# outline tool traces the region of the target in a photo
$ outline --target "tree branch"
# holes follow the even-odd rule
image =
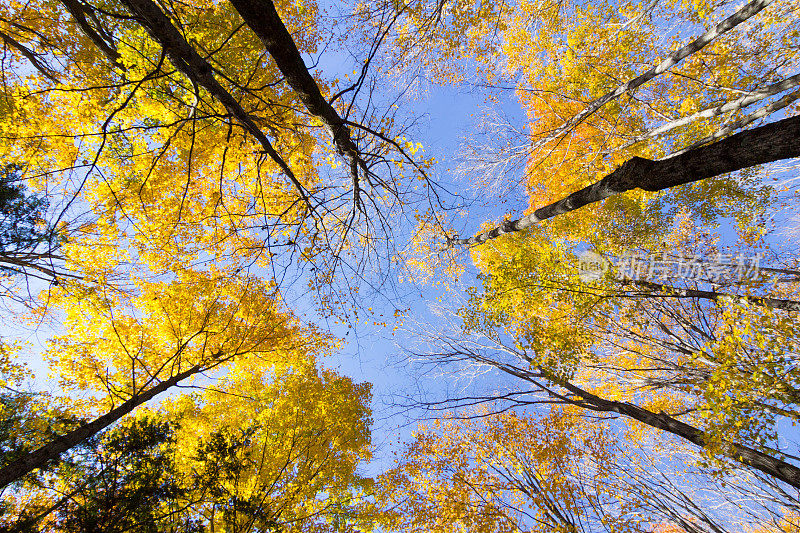
[[[96,31],[89,22],[86,17],[88,11],[87,7],[77,0],[60,0],[72,16],[82,31],[101,51],[116,68],[124,69],[123,65],[119,62],[120,56],[107,32],[100,28],[100,32]]]
[[[768,297],[761,297],[749,295],[740,295],[695,289],[673,287],[644,280],[624,280],[626,282],[657,291],[671,296],[700,298],[718,302],[725,299],[744,302],[750,304],[768,308],[785,310],[790,311],[800,311],[800,302],[798,301]]]
[[[584,401],[576,404],[588,409],[603,412],[615,412],[638,421],[648,426],[668,432],[685,439],[700,447],[705,448],[708,444],[702,431],[690,425],[680,421],[664,413],[654,413],[633,404],[626,402],[606,400],[557,377],[548,375],[547,379],[552,381]],[[763,472],[796,488],[800,488],[800,468],[756,450],[734,442],[725,442],[730,448],[730,453],[724,454],[729,458]]]
[[[665,72],[687,57],[699,51],[725,33],[731,30],[768,6],[773,0],[754,0],[744,6],[738,11],[688,44],[675,51],[653,68],[641,75],[621,85],[590,103],[582,110],[553,131],[545,138],[536,142],[532,149],[535,149],[559,137],[589,117],[607,103],[643,85],[657,76]]]
[[[726,113],[742,109],[771,96],[781,93],[800,84],[800,73],[741,97],[737,99],[715,107],[706,109],[690,115],[673,120],[649,131],[625,144],[619,149],[625,149],[637,143],[662,134],[700,119],[714,117]]]
[[[319,119],[332,139],[338,154],[347,160],[353,184],[355,207],[360,206],[359,168],[367,173],[367,168],[344,120],[329,102],[322,95],[318,85],[309,72],[291,35],[283,23],[271,0],[230,0],[245,22],[261,40],[287,81],[311,115]]]
[[[636,188],[648,191],[658,191],[750,167],[783,159],[800,157],[800,115],[739,133],[709,145],[695,148],[666,159],[655,161],[638,157],[629,160],[616,170],[599,181],[517,220],[507,221],[488,231],[483,232],[469,238],[447,237],[447,246],[479,244],[505,234],[523,230],[541,221],[576,210],[584,206]]]
[[[191,46],[163,12],[152,0],[121,0],[137,17],[137,20],[153,38],[161,45],[175,67],[192,81],[205,89],[224,106],[227,110],[261,145],[265,153],[278,165],[281,170],[291,181],[306,204],[313,210],[305,188],[287,164],[273,147],[268,139],[249,114],[243,109],[239,103],[214,77],[212,66]]]
[[[136,395],[97,419],[72,431],[17,459],[0,469],[0,489],[16,481],[37,468],[41,468],[48,462],[56,459],[64,452],[101,431],[155,396],[167,390],[186,378],[203,370],[207,367],[199,364],[175,375],[142,393]]]

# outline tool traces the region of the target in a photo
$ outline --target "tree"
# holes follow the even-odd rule
[[[15,528],[20,529],[26,522],[44,529],[44,524],[36,524],[36,519],[46,520],[48,530],[62,532],[109,531],[160,531],[166,526],[183,531],[203,531],[197,522],[174,515],[177,505],[187,497],[188,485],[178,474],[175,467],[174,430],[170,423],[153,417],[134,419],[103,434],[101,438],[93,437],[82,446],[85,451],[77,454],[69,468],[63,468],[66,485],[67,501],[57,501],[55,511],[26,520],[22,517]]]
[[[687,451],[671,446],[672,460],[666,459],[659,448],[667,443],[635,443],[626,432],[587,420],[572,408],[554,408],[540,415],[520,409],[493,413],[487,409],[468,410],[420,428],[397,461],[396,467],[380,478],[380,494],[394,513],[387,527],[391,530],[414,531],[678,531],[682,532],[739,531],[754,527],[776,525],[797,506],[796,500],[781,509],[757,504],[748,507],[735,500],[742,490],[756,502],[765,495],[750,491],[755,480],[732,475],[716,480],[682,463]],[[649,444],[658,447],[649,451]]]
[[[366,78],[340,90],[338,82],[314,79],[302,60],[315,52],[325,33],[316,6],[226,3],[207,9],[201,5],[165,6],[146,0],[107,4],[75,3],[9,6],[3,20],[19,20],[5,31],[16,43],[4,65],[14,81],[9,90],[9,153],[33,151],[26,173],[51,191],[63,191],[65,206],[73,209],[85,201],[91,212],[82,222],[70,224],[63,233],[74,236],[65,261],[90,282],[103,275],[81,257],[86,251],[126,241],[156,272],[181,263],[211,260],[238,268],[274,265],[280,278],[284,269],[297,278],[309,262],[309,271],[327,312],[339,308],[329,294],[342,268],[352,269],[357,276],[369,261],[384,259],[375,252],[392,250],[390,216],[437,202],[426,172],[427,164],[410,141],[401,139],[404,128],[394,128],[393,112],[372,109],[372,97],[360,90]],[[270,14],[269,27],[260,27],[248,14],[248,9]],[[43,69],[24,76],[17,64],[29,63],[32,55]],[[427,192],[413,190],[407,185],[419,179]],[[345,159],[346,172],[337,171],[337,158]],[[68,220],[77,214],[66,209],[59,218]],[[350,292],[353,277],[348,275],[343,289]],[[11,121],[24,115],[24,124]],[[51,123],[55,115],[63,126]]]
[[[487,173],[476,178],[485,187],[494,168],[507,168],[518,158],[526,165],[523,180],[533,205],[546,205],[524,218],[508,221],[468,239],[447,238],[448,244],[475,244],[528,227],[529,236],[490,245],[484,254],[498,259],[484,264],[484,291],[474,290],[472,303],[463,309],[463,339],[457,334],[443,338],[430,354],[447,361],[469,361],[495,367],[522,380],[515,395],[532,388],[550,401],[563,402],[599,412],[621,414],[752,466],[797,487],[799,470],[775,449],[774,416],[793,417],[794,405],[776,376],[790,372],[795,357],[794,316],[783,313],[797,305],[796,290],[787,287],[788,297],[768,292],[767,282],[735,289],[727,300],[719,286],[657,287],[619,278],[588,287],[563,262],[573,262],[581,245],[611,259],[635,248],[654,255],[670,237],[676,212],[708,227],[728,217],[737,220],[745,245],[760,246],[754,214],[771,207],[777,193],[758,178],[724,176],[749,166],[736,151],[773,153],[752,163],[762,164],[797,156],[797,117],[781,115],[796,99],[796,27],[789,4],[754,1],[745,5],[665,3],[584,5],[560,2],[518,2],[482,12],[491,14],[492,25],[476,14],[484,5],[454,10],[420,3],[407,20],[426,31],[438,25],[443,37],[414,43],[432,54],[476,54],[476,61],[459,64],[453,71],[475,70],[489,85],[511,84],[528,116],[521,141],[492,150],[483,144],[470,152]],[[534,232],[533,224],[584,206],[581,216],[558,217]],[[774,122],[742,132],[743,127],[770,116]],[[491,67],[496,51],[504,56],[503,70]],[[774,43],[772,61],[761,54],[766,42]],[[660,197],[645,192],[685,185]],[[637,187],[643,190],[622,198],[611,196]],[[762,108],[746,115],[743,109],[758,102]],[[712,392],[719,382],[734,389]],[[502,132],[488,131],[490,144]],[[718,175],[722,179],[690,184]],[[590,204],[608,198],[604,207]]]
[[[300,326],[283,307],[282,292],[298,281],[316,295],[317,309],[349,321],[346,308],[362,304],[357,281],[368,271],[395,264],[395,235],[443,234],[447,214],[436,185],[394,107],[385,106],[369,75],[422,70],[411,59],[445,57],[439,78],[474,68],[487,84],[505,83],[510,78],[494,66],[501,53],[529,119],[524,143],[484,155],[491,169],[523,160],[532,205],[551,205],[527,222],[583,206],[584,217],[556,217],[530,241],[514,240],[522,265],[487,261],[484,287],[461,312],[465,327],[438,355],[496,366],[541,394],[535,399],[625,416],[703,447],[709,461],[737,461],[781,482],[800,487],[800,468],[774,448],[774,415],[795,418],[794,377],[796,294],[768,292],[767,282],[744,288],[655,286],[608,278],[589,291],[557,265],[582,243],[611,258],[634,244],[651,251],[672,229],[670,218],[678,208],[706,224],[731,216],[737,203],[764,208],[775,198],[758,178],[705,179],[798,155],[798,119],[788,115],[800,78],[787,70],[797,59],[797,23],[791,0],[755,0],[741,7],[722,1],[592,4],[523,0],[514,4],[455,2],[379,2],[358,4],[353,17],[334,24],[315,3],[260,0],[174,3],[149,0],[43,0],[2,7],[0,32],[5,48],[0,115],[3,161],[26,161],[24,176],[32,190],[58,196],[53,225],[59,229],[64,266],[74,277],[50,288],[36,311],[42,320],[62,314],[65,331],[55,336],[50,356],[66,385],[90,395],[73,403],[75,414],[93,421],[0,469],[0,480],[9,483],[50,462],[184,379],[218,372],[235,384],[224,398],[177,399],[179,425],[182,472],[202,471],[209,481],[187,510],[220,527],[272,529],[305,522],[315,529],[356,528],[363,505],[361,481],[352,474],[365,444],[360,422],[351,428],[318,412],[338,434],[317,426],[290,437],[287,452],[270,433],[295,413],[258,393],[270,380],[308,371],[301,361],[335,345],[329,334]],[[306,67],[332,35],[348,33],[366,50],[350,84]],[[317,393],[332,405],[354,390],[325,378]],[[263,459],[273,449],[285,452],[274,464],[298,467],[286,485]],[[251,420],[275,410],[281,414],[261,425]],[[534,255],[546,259],[550,271],[528,263]],[[665,189],[677,208],[649,192]],[[544,288],[511,283],[515,280],[546,281]],[[616,379],[600,385],[593,381],[593,371]],[[745,234],[756,226],[737,215]],[[317,477],[330,457],[337,466]],[[471,335],[495,345],[489,353]],[[238,402],[241,391],[259,407]],[[735,425],[744,412],[754,424]],[[492,234],[527,225],[517,221]],[[301,406],[307,389],[292,398]],[[211,418],[222,430],[199,423]],[[93,494],[79,504],[91,509]],[[315,520],[330,510],[334,520]]]
[[[541,531],[646,531],[646,525],[633,509],[618,505],[612,486],[603,484],[608,475],[602,465],[610,460],[607,443],[609,437],[600,426],[575,428],[561,412],[555,409],[541,418],[518,417],[511,412],[493,416],[486,412],[477,412],[467,418],[439,421],[417,432],[415,439],[400,458],[396,469],[386,474],[382,480],[383,495],[390,507],[396,506],[397,518],[389,529],[411,531],[483,531],[490,532]]]
[[[32,529],[58,532],[79,531],[252,531],[305,530],[334,531],[370,530],[369,505],[362,496],[372,481],[357,474],[356,465],[369,454],[369,388],[325,370],[318,370],[313,358],[273,374],[268,368],[258,373],[245,364],[230,373],[216,386],[192,395],[174,397],[158,410],[140,411],[114,427],[92,437],[70,452],[69,460],[58,464],[51,474],[28,486],[28,494],[17,503],[6,526],[13,531]]]
[[[70,410],[64,401],[47,393],[25,390],[25,383],[31,372],[24,363],[15,362],[15,355],[22,347],[0,341],[0,411],[0,467],[5,467],[64,433],[71,431],[80,426],[83,421]],[[45,468],[37,473],[26,475],[26,481],[33,482],[49,469]],[[6,507],[1,507],[0,514],[6,513]]]
[[[752,195],[741,181],[727,179],[723,174],[743,167],[731,160],[717,171],[698,162],[684,167],[694,154],[708,156],[733,147],[718,141],[756,121],[772,116],[779,119],[798,97],[796,89],[800,79],[791,69],[796,59],[796,26],[789,3],[755,2],[735,7],[728,3],[644,2],[603,3],[586,6],[574,3],[521,1],[498,6],[411,2],[405,14],[406,24],[397,37],[399,58],[424,57],[430,65],[437,58],[443,67],[432,72],[435,80],[450,84],[455,76],[474,86],[493,88],[492,103],[514,92],[528,118],[524,126],[489,119],[483,142],[467,145],[463,172],[483,190],[499,187],[511,191],[517,183],[524,183],[531,199],[529,216],[504,222],[471,238],[446,237],[450,244],[475,244],[633,188],[653,191],[721,174],[723,179],[692,187],[687,204],[707,202],[724,194]],[[658,203],[652,194],[638,193],[584,210],[583,216],[556,223],[575,240],[602,227],[610,239],[617,227],[638,216],[653,215],[648,207]],[[776,152],[757,163],[797,156],[796,146],[780,155]],[[787,126],[787,139],[792,122],[780,122],[762,132],[776,132]],[[765,150],[772,142],[765,136],[755,142]],[[754,112],[744,111],[754,105],[762,106]],[[656,171],[671,168],[661,178]]]
[[[693,289],[635,286],[631,280],[613,278],[614,272],[590,284],[578,278],[571,249],[552,241],[545,231],[536,231],[500,242],[476,255],[484,269],[484,291],[473,290],[471,300],[459,311],[461,324],[454,333],[427,336],[433,346],[426,354],[438,361],[494,368],[513,377],[511,393],[497,392],[488,395],[514,404],[559,403],[581,407],[590,412],[626,417],[639,424],[678,436],[704,449],[711,464],[721,457],[740,462],[796,487],[798,471],[792,451],[778,446],[777,422],[797,420],[794,372],[797,349],[796,320],[788,303],[798,301],[735,296],[708,298],[708,291]]]
[[[757,165],[800,156],[800,117],[791,117],[768,125],[738,133],[719,141],[687,150],[668,158],[654,161],[637,156],[627,161],[612,173],[598,181],[553,203],[535,210],[532,214],[519,219],[506,221],[501,225],[472,237],[463,239],[448,238],[448,244],[478,244],[511,232],[524,230],[534,224],[636,188],[654,192],[718,176]]]
[[[3,89],[4,158],[28,155],[24,175],[34,187],[60,194],[61,211],[54,218],[63,236],[63,263],[75,278],[51,288],[38,312],[41,319],[63,311],[67,331],[55,338],[49,354],[67,386],[92,394],[75,408],[92,421],[4,466],[0,480],[3,486],[42,466],[124,416],[159,393],[246,356],[252,364],[286,365],[330,345],[330,337],[315,330],[300,328],[280,307],[280,285],[267,281],[270,267],[280,284],[281,266],[316,261],[319,290],[333,283],[340,266],[352,255],[358,274],[358,247],[368,251],[383,238],[387,213],[405,207],[405,188],[392,172],[404,162],[426,181],[425,162],[387,130],[393,120],[386,115],[364,125],[353,119],[355,99],[335,109],[333,103],[359,87],[360,83],[329,97],[336,84],[313,80],[301,57],[315,52],[319,36],[314,29],[317,11],[297,4],[261,4],[272,15],[271,26],[281,31],[277,46],[246,28],[232,4],[162,6],[148,0],[94,3],[69,1],[6,5],[0,23],[8,52],[1,65],[9,80]],[[319,172],[319,162],[332,151],[348,161],[347,183],[334,172]],[[322,309],[335,309],[343,302],[322,296]],[[333,136],[332,146],[319,133],[318,119]],[[299,275],[300,268],[290,267],[288,275]],[[388,168],[382,177],[374,169]]]
[[[45,199],[26,196],[23,185],[15,183],[15,176],[19,170],[12,165],[3,169],[3,175],[0,179],[0,211],[3,215],[0,237],[0,251],[3,255],[4,260],[9,263],[15,253],[23,253],[37,247],[47,236],[42,235],[37,226],[41,224],[42,220],[43,210],[47,207]],[[4,267],[4,271],[8,271],[8,267]]]
[[[92,394],[72,407],[85,418],[96,416],[93,420],[14,460],[0,469],[0,485],[5,486],[34,469],[43,466],[82,441],[109,426],[155,396],[172,388],[188,378],[207,372],[240,358],[262,365],[289,365],[327,347],[330,340],[324,335],[300,328],[281,308],[273,287],[252,278],[243,278],[235,282],[219,283],[219,278],[185,271],[182,278],[169,283],[140,284],[140,294],[134,298],[112,290],[67,292],[68,287],[61,287],[61,295],[54,296],[49,305],[63,308],[67,317],[67,333],[53,339],[50,356],[62,375],[62,385]]]
[[[184,397],[169,404],[166,409],[183,422],[178,436],[179,450],[178,468],[188,480],[199,476],[201,495],[189,506],[188,513],[213,529],[226,527],[238,531],[308,531],[368,531],[372,529],[371,491],[372,480],[358,474],[358,463],[370,458],[370,385],[357,383],[332,371],[317,368],[313,357],[275,372],[259,371],[248,365],[239,365],[219,384],[194,397]]]

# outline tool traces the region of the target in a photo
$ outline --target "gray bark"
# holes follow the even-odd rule
[[[708,145],[692,149],[669,158],[657,161],[636,157],[627,161],[620,167],[599,181],[517,220],[507,221],[492,229],[468,238],[448,238],[448,245],[470,245],[479,244],[502,235],[522,230],[544,220],[579,209],[584,206],[633,189],[639,188],[649,191],[658,191],[758,165],[789,158],[800,157],[800,116],[795,116],[739,133]]]
[[[594,113],[607,103],[643,85],[657,76],[667,71],[687,57],[697,52],[715,40],[762,10],[775,0],[754,0],[691,42],[677,50],[653,68],[639,76],[617,87],[613,90],[589,104],[581,111],[568,120],[564,124],[536,143],[533,148],[538,148],[562,135]]]

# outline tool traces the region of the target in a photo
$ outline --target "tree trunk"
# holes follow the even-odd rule
[[[305,189],[288,165],[276,151],[266,136],[253,119],[241,106],[238,101],[214,78],[212,66],[191,46],[158,5],[151,0],[122,0],[123,4],[135,15],[138,23],[147,31],[149,35],[161,45],[173,65],[193,82],[202,87],[223,105],[226,109],[261,145],[265,153],[274,161],[293,184],[306,204],[312,207]]]
[[[283,23],[271,0],[229,0],[242,17],[244,21],[260,39],[276,63],[279,69],[309,112],[322,121],[334,141],[337,151],[344,156],[356,156],[355,146],[351,139],[349,131],[344,122],[332,105],[324,98],[316,82],[310,74],[292,37]]]
[[[76,0],[60,0],[72,16],[81,30],[101,51],[116,68],[124,70],[124,66],[119,61],[121,57],[115,46],[111,37],[110,33],[103,28],[89,10],[91,8]],[[94,28],[87,18],[87,13],[92,17],[98,29]]]
[[[359,202],[359,183],[358,170],[359,166],[366,168],[360,156],[358,148],[353,141],[348,127],[335,109],[325,98],[307,68],[295,43],[276,10],[272,0],[229,0],[242,17],[244,21],[259,38],[292,88],[310,113],[321,121],[333,141],[338,154],[347,160],[353,182],[355,201]]]
[[[708,446],[702,431],[690,425],[680,421],[664,413],[654,413],[630,403],[606,400],[580,388],[564,380],[549,376],[547,378],[581,399],[572,403],[578,406],[600,412],[615,412],[636,420],[648,426],[668,432],[687,440],[700,447],[704,448]],[[730,450],[726,456],[736,461],[753,468],[782,481],[796,488],[800,488],[800,468],[756,450],[734,442],[725,442]]]
[[[739,133],[705,146],[695,148],[670,158],[658,161],[635,157],[627,161],[619,168],[599,181],[517,220],[508,221],[492,229],[469,238],[448,238],[448,245],[470,245],[479,244],[505,234],[522,230],[536,223],[580,208],[584,206],[636,188],[652,191],[658,191],[758,165],[789,158],[800,157],[800,115]]]
[[[57,459],[61,454],[98,433],[155,396],[177,384],[184,379],[206,368],[197,364],[186,371],[179,373],[144,392],[136,395],[119,406],[91,422],[72,431],[19,458],[0,469],[0,489],[21,478],[35,469],[43,467],[49,461]]]
[[[686,288],[682,288],[669,286],[644,280],[623,280],[623,283],[631,283],[651,290],[658,291],[659,295],[680,297],[685,298],[697,298],[710,300],[716,302],[726,299],[743,302],[753,305],[774,309],[780,309],[788,311],[800,311],[800,301],[767,297],[761,297],[749,295],[738,295],[714,291]]]

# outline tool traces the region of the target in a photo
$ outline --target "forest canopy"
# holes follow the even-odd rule
[[[800,180],[800,7],[795,0],[389,1],[332,2],[253,0],[10,0],[0,6],[0,306],[4,327],[0,334],[0,531],[372,532],[800,532],[800,358]]]

